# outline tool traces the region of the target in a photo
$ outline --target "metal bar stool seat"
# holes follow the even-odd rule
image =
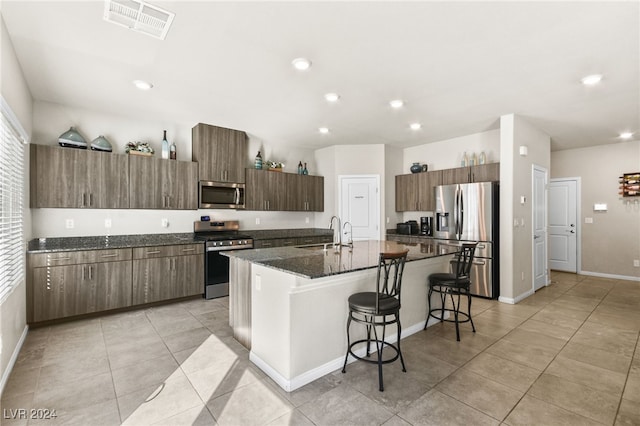
[[[400,347],[401,332],[400,313],[401,304],[400,299],[402,276],[408,250],[402,252],[392,253],[380,253],[379,258],[377,276],[377,292],[361,292],[353,294],[348,298],[349,312],[347,324],[347,348],[342,373],[346,373],[346,367],[349,355],[361,361],[378,364],[379,391],[384,391],[382,365],[390,363],[400,359],[402,366],[402,371],[407,372]],[[366,325],[367,338],[351,342],[350,327],[352,321]],[[397,324],[397,340],[396,345],[385,341],[386,327],[393,324]],[[366,342],[366,357],[362,357],[355,354],[354,347]],[[393,356],[383,360],[383,351],[386,347],[393,351]],[[370,359],[371,349],[371,343],[375,343],[376,359]],[[377,327],[382,327],[382,335],[378,335]]]
[[[476,332],[471,313],[471,304],[472,298],[470,294],[470,272],[477,243],[464,243],[455,260],[451,262],[453,267],[454,273],[433,273],[428,276],[428,314],[424,329],[427,328],[428,321],[431,317],[441,321],[451,322],[455,323],[457,341],[460,341],[459,323],[463,323],[470,322],[474,333]],[[431,298],[434,292],[439,294],[441,299],[441,307],[437,308],[431,308]],[[467,311],[465,312],[460,310],[461,303],[460,299],[462,295],[468,297]],[[447,294],[450,296],[452,307],[447,309],[446,305]],[[449,313],[449,318],[445,318],[445,312]]]

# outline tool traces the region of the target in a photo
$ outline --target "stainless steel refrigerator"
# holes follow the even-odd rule
[[[471,274],[471,294],[488,298],[496,299],[499,294],[499,255],[498,243],[499,185],[494,182],[475,183],[436,186],[435,238],[446,240],[451,244],[459,244],[466,241],[478,242]]]

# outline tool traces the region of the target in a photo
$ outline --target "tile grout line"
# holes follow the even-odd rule
[[[522,398],[512,408],[509,413],[505,418],[506,419],[525,396],[526,396],[533,386],[545,372],[563,350],[588,320],[597,308],[611,291],[615,286],[614,284],[600,300],[597,305],[593,308],[587,317],[583,320],[581,325],[576,330],[553,358],[541,372],[534,382],[529,386],[528,390],[524,393]],[[543,401],[563,410],[582,417],[598,422],[597,420],[591,418],[575,412],[564,407],[562,407],[551,402]],[[584,279],[577,283],[576,283],[560,296],[558,298],[562,297],[564,295],[570,290],[586,280]],[[618,410],[622,397],[622,393],[619,401]],[[570,380],[563,378],[560,379],[565,380],[574,383]],[[531,398],[540,399],[530,395]],[[617,417],[617,410],[616,415]],[[615,417],[614,422],[615,424]]]
[[[627,383],[632,369],[636,353],[638,353],[638,347],[640,344],[640,333],[636,332],[636,344],[633,352],[631,357],[631,361],[627,371],[624,383],[616,411],[614,419],[614,425],[619,413],[621,407],[625,392]]]
[[[105,346],[105,350],[107,358],[107,362],[109,366],[109,372],[111,377],[111,381],[113,388],[116,405],[118,412],[118,416],[120,420],[120,424],[124,423],[124,419],[122,419],[122,414],[120,409],[120,405],[118,401],[118,397],[116,391],[115,381],[113,375],[113,371],[110,358],[109,356],[109,352],[107,348],[107,343],[104,331],[103,321],[100,318],[100,327],[103,341]]]

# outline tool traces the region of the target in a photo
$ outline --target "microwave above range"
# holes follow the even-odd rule
[[[199,181],[199,209],[245,209],[245,183],[233,183],[206,181]]]

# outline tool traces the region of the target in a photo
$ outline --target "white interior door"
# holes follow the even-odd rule
[[[380,204],[379,199],[379,176],[375,175],[371,176],[340,176],[340,214],[343,224],[348,221],[352,224],[353,240],[365,240],[369,239],[376,240],[380,240],[379,223],[379,208]]]
[[[577,240],[578,236],[577,217],[577,181],[574,179],[554,179],[549,186],[549,264],[551,269],[570,272],[577,273]]]
[[[547,198],[546,194],[547,174],[547,170],[538,166],[534,166],[533,173],[533,198],[532,202],[533,216],[533,282],[534,291],[539,289],[548,283],[547,252]]]

